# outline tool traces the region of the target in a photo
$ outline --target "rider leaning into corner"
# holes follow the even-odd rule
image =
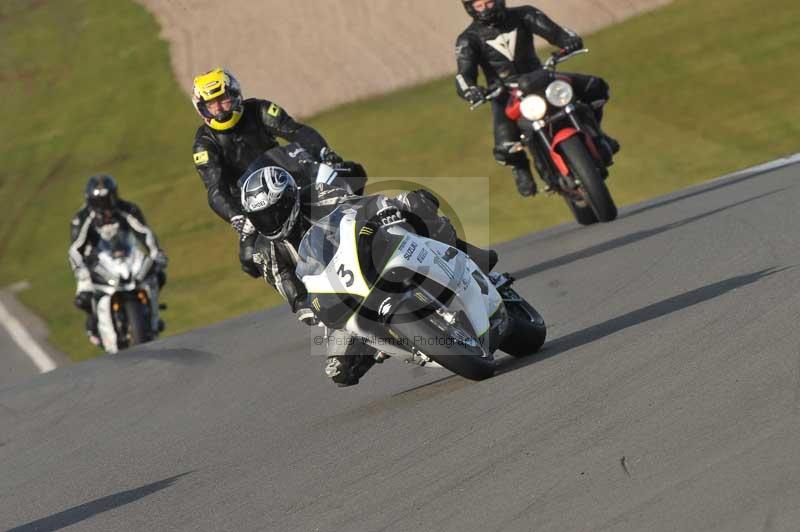
[[[204,122],[196,132],[193,148],[194,164],[207,190],[209,204],[213,211],[236,230],[240,238],[239,258],[243,271],[256,278],[261,274],[253,261],[253,247],[256,237],[242,210],[237,182],[251,163],[264,152],[278,145],[278,138],[301,145],[317,160],[348,168],[352,174],[366,175],[363,168],[356,163],[346,163],[331,150],[323,137],[313,128],[297,122],[276,103],[267,100],[252,98],[244,99],[239,83],[231,73],[220,68],[195,77],[193,84],[192,99],[194,107]]]
[[[109,340],[103,346],[106,352],[113,353],[117,350],[114,327],[110,320],[110,296],[95,297],[94,285],[91,279],[91,270],[95,257],[94,253],[104,227],[116,226],[116,230],[130,230],[147,250],[155,265],[153,273],[145,279],[145,285],[151,304],[152,327],[154,331],[162,331],[165,325],[159,318],[158,293],[166,281],[167,257],[160,248],[154,232],[149,228],[139,207],[118,197],[118,185],[112,176],[101,174],[90,177],[85,188],[85,203],[71,221],[71,243],[68,254],[70,264],[77,283],[76,295],[74,302],[77,307],[87,313],[86,328],[90,343],[101,346],[101,338]]]
[[[314,221],[321,219],[343,203],[360,205],[368,217],[382,223],[395,223],[402,218],[418,220],[429,236],[465,251],[487,273],[497,263],[497,254],[491,250],[483,250],[458,239],[456,232],[449,220],[438,213],[439,203],[435,196],[426,190],[407,192],[393,198],[377,195],[361,197],[350,193],[346,189],[316,181],[317,167],[308,153],[288,146],[271,149],[251,166],[251,171],[242,181],[241,203],[248,219],[258,231],[255,259],[268,282],[276,286],[300,320],[310,326],[319,323],[308,303],[308,296],[305,287],[295,274],[298,258],[297,249],[304,234]],[[352,340],[349,333],[332,329],[328,333],[326,374],[339,386],[353,386],[378,361],[382,361],[380,354],[366,343]]]
[[[504,0],[460,0],[473,21],[456,40],[457,77],[456,83],[458,95],[473,104],[481,102],[490,90],[478,85],[478,69],[482,69],[491,90],[516,76],[540,70],[542,66],[534,47],[534,35],[541,36],[551,44],[559,47],[564,54],[583,49],[583,42],[580,36],[557,24],[533,6],[507,8]],[[519,192],[523,196],[532,196],[538,191],[524,150],[514,151],[521,135],[517,124],[505,116],[508,93],[491,101],[494,127],[494,157],[502,165],[510,166]],[[566,78],[572,84],[576,99],[587,103],[593,108],[599,125],[602,118],[604,104],[609,100],[609,86],[602,78],[587,75],[559,73],[555,76]],[[612,153],[619,151],[619,142],[600,131],[601,139],[607,142]],[[535,158],[538,172],[549,183],[555,176],[550,176],[547,167]]]

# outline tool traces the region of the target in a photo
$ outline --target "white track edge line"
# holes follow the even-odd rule
[[[26,329],[7,309],[0,301],[0,322],[8,331],[11,337],[28,356],[41,373],[45,373],[54,370],[57,366],[53,360],[39,345],[31,336]]]

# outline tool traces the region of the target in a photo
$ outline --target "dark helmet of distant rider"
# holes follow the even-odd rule
[[[465,9],[471,18],[478,22],[486,24],[493,25],[500,23],[504,19],[506,12],[506,4],[505,0],[461,0]]]
[[[116,181],[111,175],[105,174],[98,174],[90,177],[87,182],[85,189],[85,200],[88,207],[98,218],[102,215],[108,216],[116,211],[118,200],[118,187]]]

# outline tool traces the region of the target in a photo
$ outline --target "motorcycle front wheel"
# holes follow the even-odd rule
[[[130,299],[126,299],[123,305],[127,320],[127,330],[125,335],[128,339],[127,343],[127,347],[131,347],[135,345],[143,343],[149,340],[147,330],[144,310],[142,305],[138,300]]]
[[[500,344],[499,349],[516,358],[532,355],[539,351],[545,342],[547,329],[545,322],[540,313],[514,290],[509,287],[500,292],[504,300],[504,304],[509,317],[510,334]]]
[[[456,323],[451,325],[435,313],[431,313],[426,316],[420,316],[418,320],[399,320],[395,323],[390,321],[389,325],[392,331],[401,337],[402,344],[425,355],[445,368],[467,379],[478,381],[492,377],[496,369],[496,362],[491,358],[483,356],[483,350],[477,340]]]
[[[609,222],[617,218],[617,208],[599,171],[583,140],[578,134],[564,141],[559,147],[562,155],[574,178],[580,182],[580,187],[593,213],[600,222]]]
[[[577,223],[584,226],[598,223],[598,219],[590,205],[586,204],[582,205],[577,204],[575,201],[567,197],[564,197],[565,202],[572,213]]]

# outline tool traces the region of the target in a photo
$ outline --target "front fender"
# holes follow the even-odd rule
[[[574,128],[564,128],[556,133],[550,147],[550,156],[560,173],[566,178],[569,174],[569,168],[561,155],[557,151],[558,146],[570,138],[579,134],[583,135],[584,142],[593,158],[599,162],[601,159],[600,153],[591,137],[587,134]]]
[[[569,168],[561,155],[556,151],[559,145],[568,139],[580,133],[576,128],[564,128],[556,133],[550,147],[550,156],[560,173],[565,177],[569,175]]]

